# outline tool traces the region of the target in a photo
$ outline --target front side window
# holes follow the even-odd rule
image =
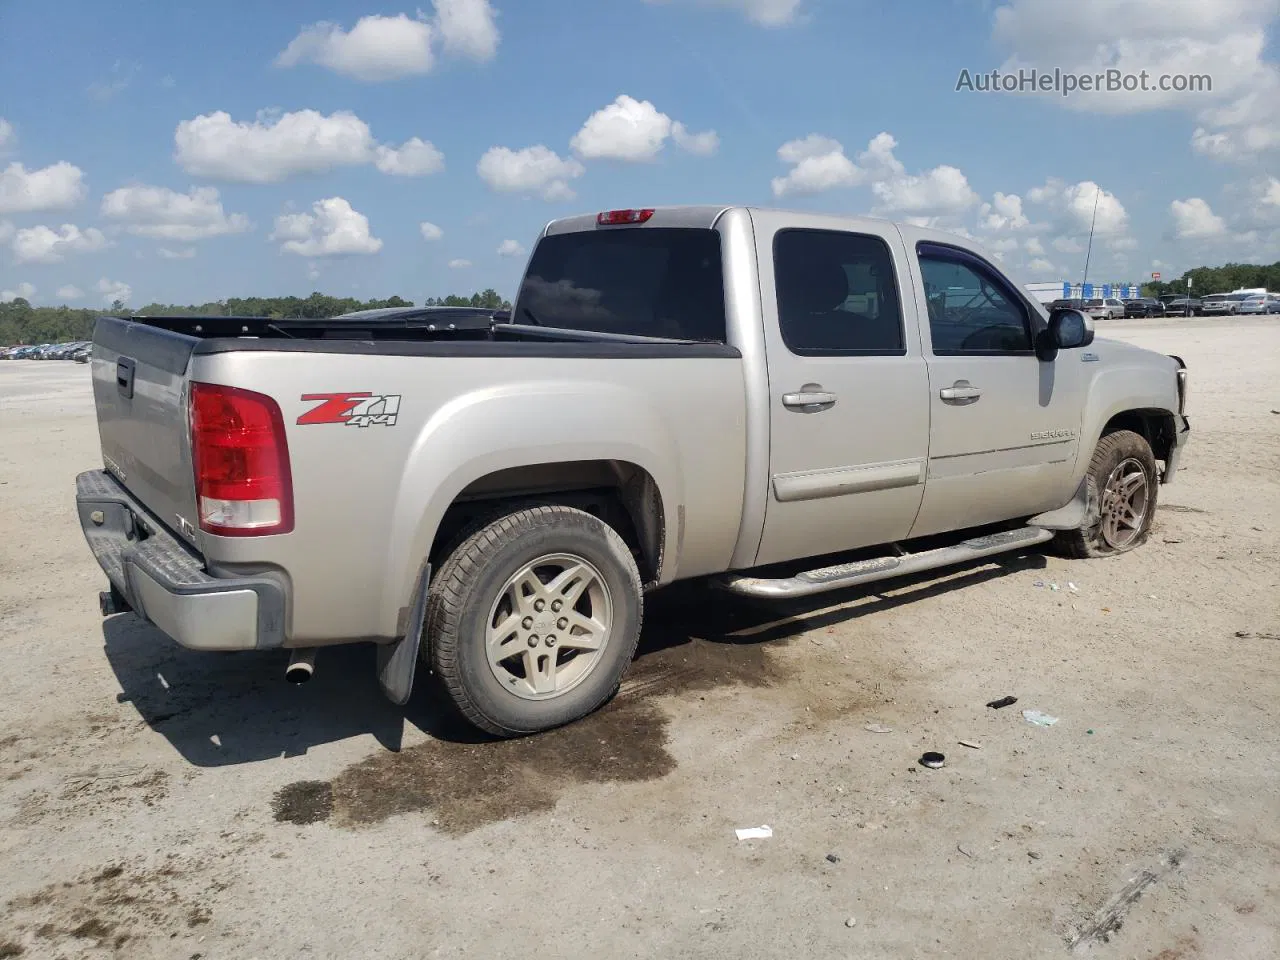
[[[1026,353],[1033,350],[1026,308],[995,273],[962,254],[949,252],[946,248],[920,245],[919,260],[926,293],[933,351],[937,355]]]
[[[903,321],[896,277],[889,248],[883,239],[875,236],[819,229],[788,229],[777,232],[774,242],[774,266],[780,333],[789,351],[799,355],[905,355]]]

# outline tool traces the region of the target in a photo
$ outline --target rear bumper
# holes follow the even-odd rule
[[[286,598],[284,585],[267,576],[233,578],[215,577],[206,570],[201,558],[169,532],[106,471],[96,470],[80,474],[76,480],[77,511],[86,542],[110,582],[135,611],[181,645],[194,650],[221,651],[271,648],[284,646]]]

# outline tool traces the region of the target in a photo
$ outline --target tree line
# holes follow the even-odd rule
[[[1196,296],[1228,292],[1242,288],[1263,288],[1272,292],[1280,292],[1280,261],[1269,265],[1231,263],[1218,267],[1199,267],[1188,270],[1179,279],[1154,281],[1142,285],[1143,296],[1153,297],[1186,293],[1188,277],[1192,282],[1191,295]]]
[[[416,306],[414,302],[397,296],[363,301],[352,298],[340,298],[313,292],[309,297],[232,298],[195,305],[183,305],[151,303],[135,311],[129,311],[121,301],[115,301],[108,310],[81,309],[64,306],[38,307],[21,298],[0,304],[0,346],[62,342],[90,339],[96,318],[105,314],[120,316],[227,316],[322,319],[357,310]],[[495,290],[490,288],[469,296],[453,294],[425,299],[422,306],[467,306],[509,310],[511,305]]]

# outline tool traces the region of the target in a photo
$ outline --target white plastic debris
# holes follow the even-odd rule
[[[767,839],[772,837],[773,833],[771,827],[767,825],[763,825],[758,827],[739,828],[735,830],[736,836],[739,841],[751,839]]]
[[[1023,715],[1024,719],[1033,724],[1040,726],[1050,726],[1058,722],[1058,718],[1046,714],[1037,710],[1024,710]]]
[[[1069,581],[1067,585],[1070,591],[1074,593],[1078,593],[1079,591],[1077,585]]]
[[[879,723],[870,723],[865,726],[864,729],[869,732],[879,734],[892,733],[892,728]]]

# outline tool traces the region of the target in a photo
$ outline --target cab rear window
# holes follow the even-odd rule
[[[724,343],[726,327],[720,235],[712,229],[633,227],[609,228],[542,237],[535,248],[513,309],[512,322],[586,331]]]

